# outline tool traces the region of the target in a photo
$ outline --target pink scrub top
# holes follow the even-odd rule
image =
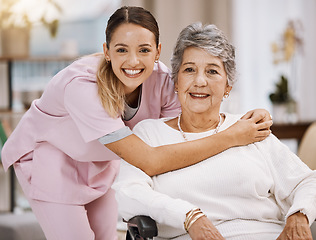
[[[31,199],[68,204],[85,204],[92,201],[101,196],[110,188],[119,170],[120,158],[99,142],[99,138],[123,128],[127,126],[131,128],[142,119],[176,116],[181,108],[174,90],[174,86],[170,76],[170,70],[161,62],[155,64],[153,74],[142,84],[142,94],[139,109],[133,118],[128,121],[123,121],[120,116],[116,118],[111,118],[102,106],[97,93],[96,74],[97,68],[103,55],[86,56],[76,61],[58,73],[49,83],[40,99],[34,100],[30,108],[24,115],[2,149],[1,156],[3,165],[6,170],[17,161],[30,183],[30,190],[27,194]]]

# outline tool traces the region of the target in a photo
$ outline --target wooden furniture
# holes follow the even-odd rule
[[[271,127],[272,133],[277,137],[280,139],[296,139],[299,144],[304,134],[307,129],[312,123],[313,122],[298,122],[296,123],[274,123]]]

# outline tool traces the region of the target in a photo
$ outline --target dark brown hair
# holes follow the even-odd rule
[[[159,30],[157,22],[153,15],[147,10],[141,7],[129,6],[125,6],[116,10],[109,19],[105,33],[106,35],[106,40],[107,46],[109,49],[109,44],[111,40],[113,34],[117,27],[124,23],[132,23],[143,27],[147,29],[153,33],[155,37],[155,40],[157,47],[159,43]]]

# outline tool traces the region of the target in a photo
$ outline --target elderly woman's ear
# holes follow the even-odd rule
[[[224,93],[224,98],[228,98],[229,96],[230,91],[232,90],[232,86],[227,85],[226,88],[226,89]]]

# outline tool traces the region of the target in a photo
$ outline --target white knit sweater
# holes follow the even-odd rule
[[[185,231],[183,225],[186,213],[194,207],[200,207],[226,239],[276,239],[283,229],[287,217],[295,212],[300,211],[306,214],[311,224],[316,217],[316,172],[308,168],[304,163],[272,134],[264,141],[240,147],[231,148],[204,161],[189,167],[159,175],[151,178],[142,171],[123,161],[118,179],[114,185],[119,206],[119,212],[123,218],[128,219],[136,215],[149,215],[158,222],[159,239],[169,238],[184,239],[191,239]],[[185,141],[180,132],[165,124],[166,118],[156,120],[145,120],[135,126],[134,132],[151,146],[157,146],[181,142]],[[240,117],[226,113],[226,119],[219,130],[223,130],[237,121]],[[196,139],[212,134],[213,130],[203,133],[185,133],[190,140]]]

